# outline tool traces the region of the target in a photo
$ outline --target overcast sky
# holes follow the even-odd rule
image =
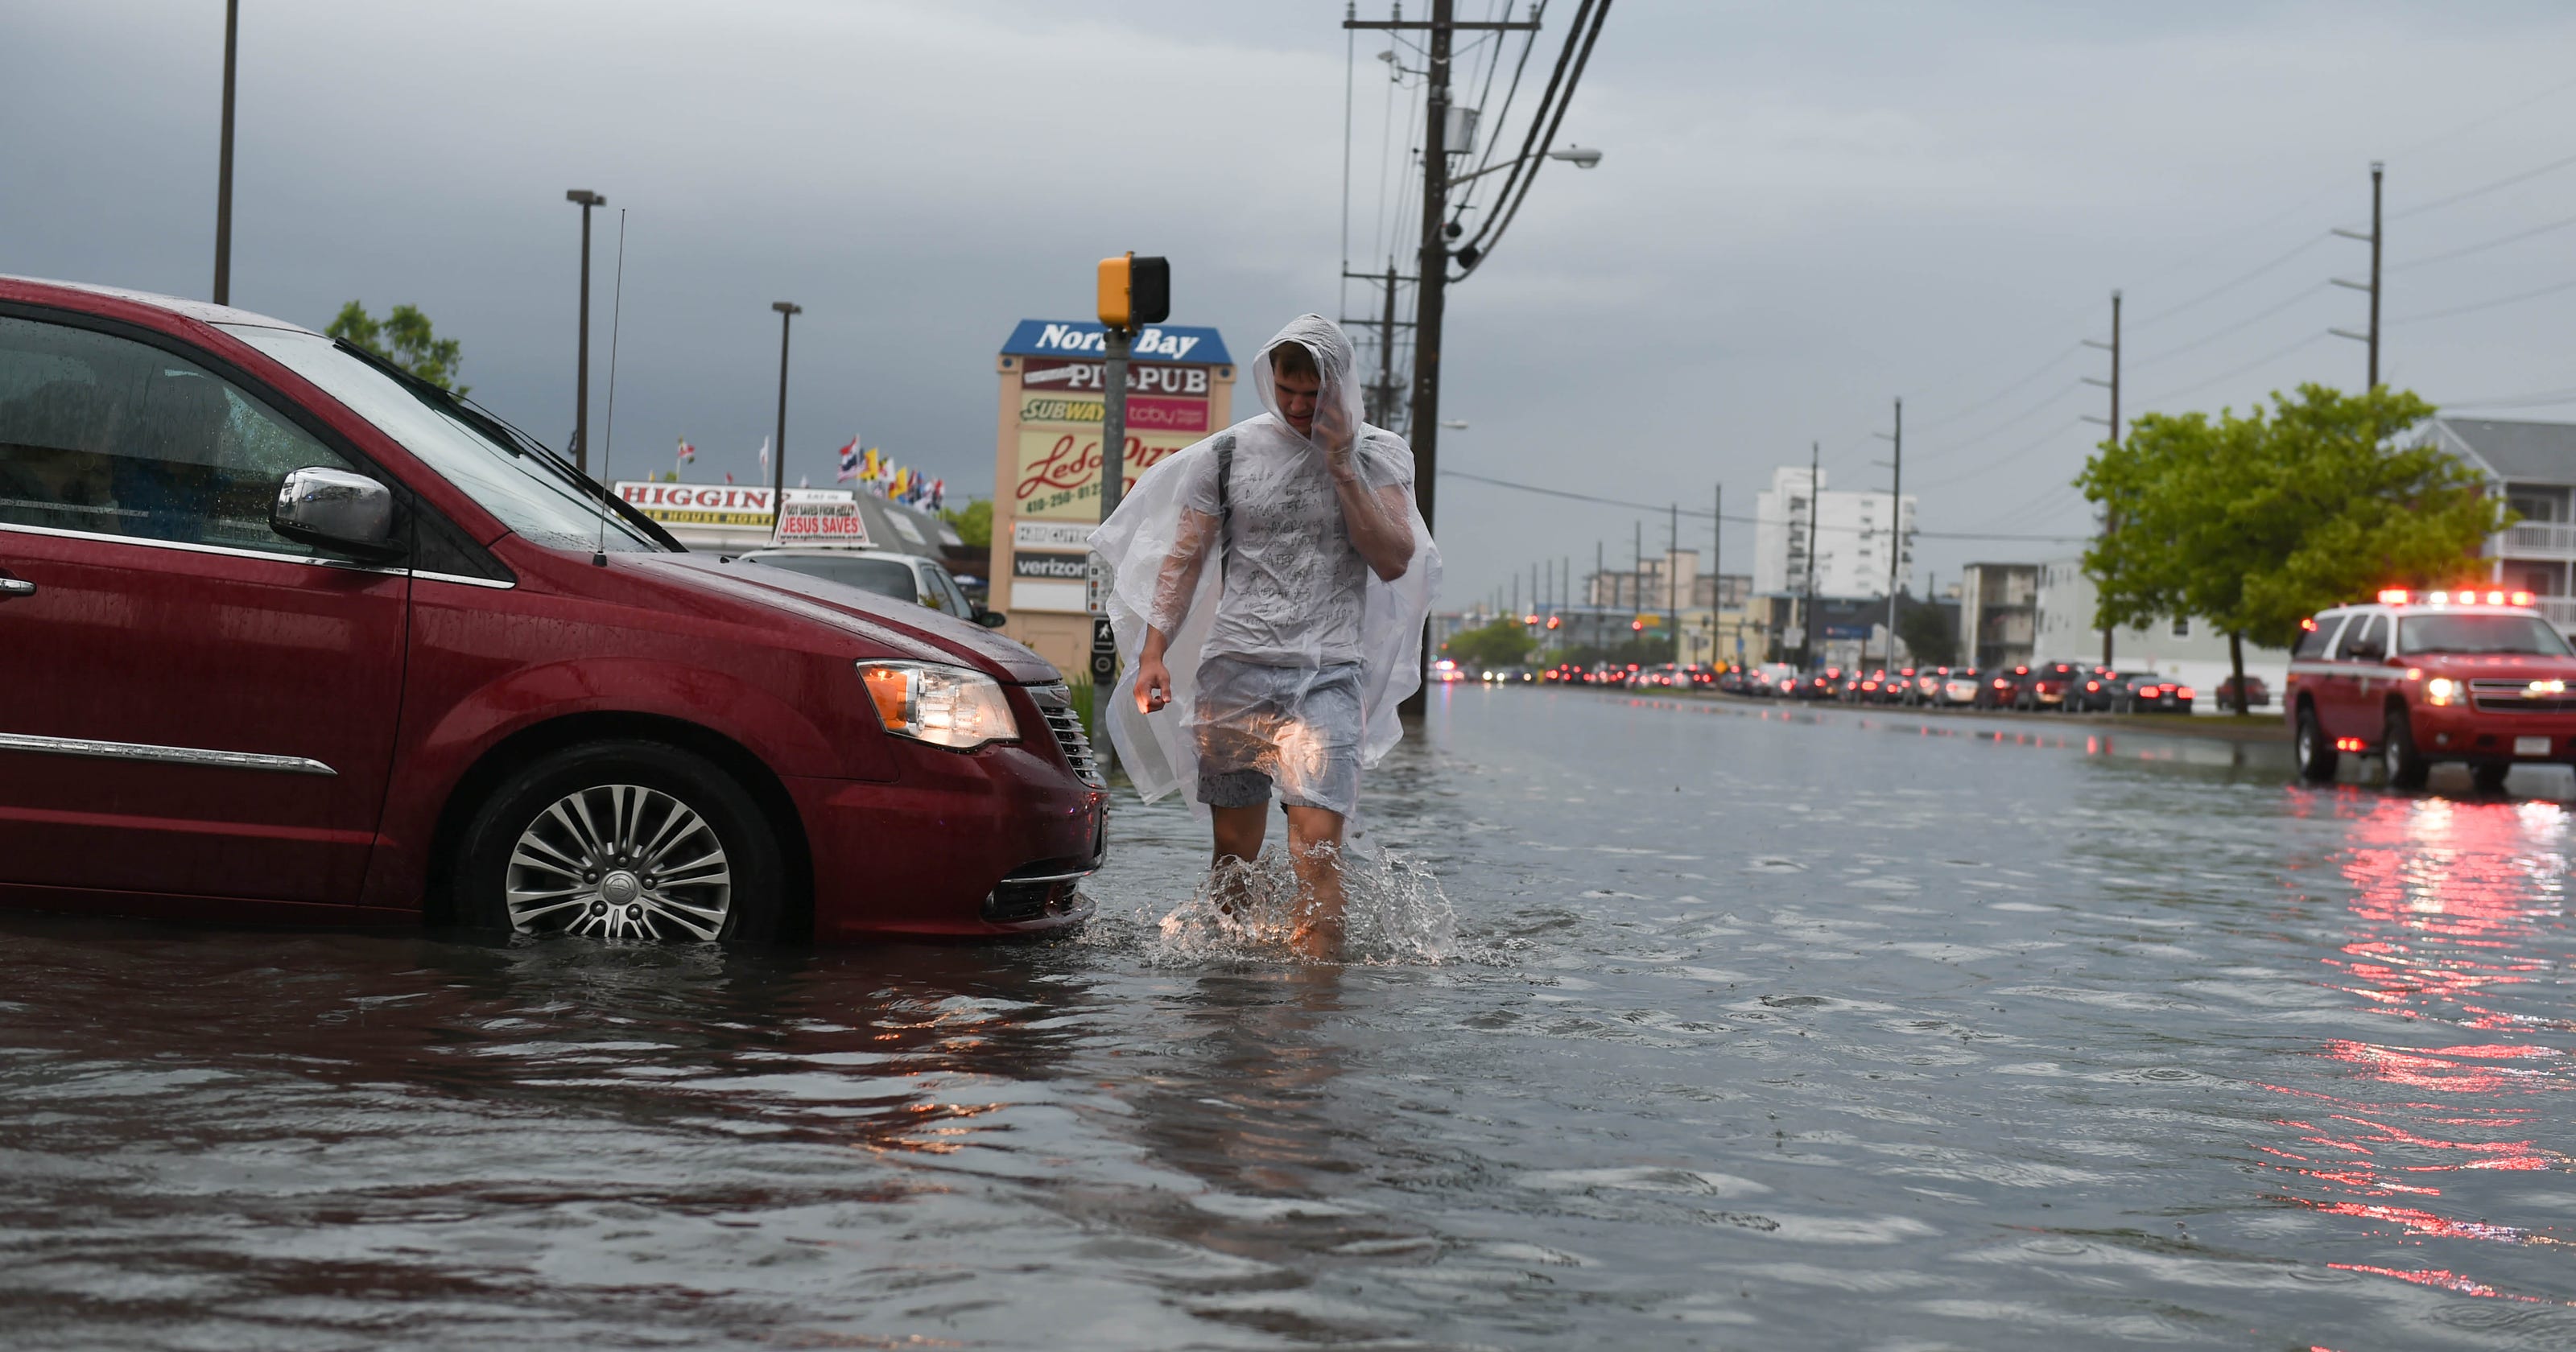
[[[1452,292],[1446,361],[1444,465],[1487,475],[1702,510],[1722,480],[1731,516],[1818,439],[1832,487],[1884,487],[1888,399],[1907,399],[1907,478],[1929,532],[2082,535],[2089,515],[2073,489],[2103,398],[2078,377],[2102,374],[2110,289],[2126,288],[2127,412],[2239,405],[2303,380],[2359,385],[2363,350],[2325,329],[2361,326],[2366,247],[2324,233],[2368,224],[2368,161],[2389,162],[2385,378],[2445,403],[2556,393],[2498,416],[2576,419],[2576,290],[2442,315],[2576,280],[2576,227],[2576,180],[2575,164],[2446,204],[2444,199],[2576,156],[2576,8],[2560,3],[1625,3],[1615,7],[1560,137],[1607,151],[1595,171],[1551,165],[1492,259]],[[604,440],[607,298],[619,208],[629,209],[613,472],[667,470],[678,437],[700,446],[699,476],[751,475],[776,400],[777,298],[798,301],[788,471],[829,482],[828,451],[855,434],[979,497],[992,492],[996,348],[1019,317],[1084,318],[1095,258],[1130,248],[1173,258],[1177,322],[1212,324],[1245,353],[1296,312],[1339,306],[1346,76],[1355,64],[1353,262],[1384,265],[1379,178],[1406,174],[1402,125],[1385,160],[1383,35],[1346,47],[1339,1],[870,4],[851,0],[351,3],[243,0],[233,303],[318,327],[345,301],[419,304],[462,349],[475,394],[559,445],[571,426],[578,213],[565,188],[602,191],[594,441]],[[0,3],[0,270],[204,296],[210,286],[222,0]],[[1454,605],[1487,593],[1536,559],[1625,552],[1639,514],[1445,479],[1438,514]],[[1968,559],[2048,559],[2077,548],[2038,540],[1924,540],[1918,565],[1945,581]],[[1725,567],[1749,570],[1752,529],[1729,525]],[[1533,82],[1575,5],[1555,0]]]

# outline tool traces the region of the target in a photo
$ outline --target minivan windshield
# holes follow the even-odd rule
[[[575,482],[571,471],[543,462],[537,453],[512,445],[474,426],[434,395],[418,392],[339,347],[329,338],[303,331],[227,323],[224,330],[296,372],[385,433],[521,537],[549,548],[657,553],[665,548]]]
[[[2571,649],[2555,629],[2536,616],[2504,614],[2447,614],[2403,617],[2400,621],[2400,647],[2404,653],[2440,653],[2474,655],[2569,655]]]

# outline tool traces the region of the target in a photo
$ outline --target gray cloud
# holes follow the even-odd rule
[[[1695,507],[1722,477],[1735,507],[1816,437],[1839,484],[1883,483],[1867,433],[1904,393],[1926,529],[2081,533],[2087,515],[2065,483],[2090,440],[2076,354],[2009,399],[1941,422],[2101,328],[2109,288],[2127,288],[2134,362],[2131,412],[2171,390],[2187,405],[2239,404],[2301,378],[2358,384],[2358,346],[2328,338],[2231,376],[2256,358],[2361,316],[2357,295],[2316,286],[2363,267],[2360,246],[2327,241],[2226,295],[2161,320],[2159,313],[2366,212],[2366,161],[2388,158],[2393,212],[2568,154],[2569,92],[2427,146],[2458,124],[2560,84],[2576,16],[2553,5],[1649,5],[1617,8],[1565,130],[1610,152],[1598,171],[1551,167],[1494,259],[1453,293],[1445,410],[1474,424],[1443,442],[1453,467]],[[790,469],[827,479],[826,450],[855,433],[978,494],[991,490],[994,349],[1017,317],[1082,315],[1093,258],[1130,247],[1174,257],[1182,321],[1218,324],[1239,348],[1338,295],[1345,37],[1329,0],[1269,6],[811,3],[342,5],[246,0],[234,299],[317,325],[345,300],[418,303],[467,348],[466,378],[499,408],[559,443],[570,427],[575,213],[562,190],[592,186],[630,212],[618,392],[618,472],[665,468],[675,437],[743,476],[774,414],[777,298],[799,300]],[[0,12],[0,269],[203,295],[209,278],[221,5],[103,1]],[[2387,375],[2440,399],[2570,386],[2565,306],[2546,302],[2389,326]],[[1453,481],[1441,495],[1455,599],[1477,596],[1543,554],[1589,560],[1595,538],[1627,541],[1633,516]],[[2388,311],[2396,317],[2576,278],[2561,235],[2391,273]],[[2575,169],[2395,225],[2391,267],[2576,213]],[[1370,38],[1358,43],[1355,247],[1373,238],[1383,80]],[[1940,544],[1922,551],[1940,573],[1973,556],[2040,556],[2049,546]],[[1751,531],[1732,530],[1728,565],[1746,567]],[[2191,346],[2276,304],[2280,314]]]

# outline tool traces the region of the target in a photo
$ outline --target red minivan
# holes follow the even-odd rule
[[[261,921],[433,921],[493,930],[686,942],[1028,933],[1079,923],[1091,905],[1074,887],[1104,857],[1106,793],[1060,673],[1025,647],[937,611],[793,573],[690,553],[557,456],[492,416],[347,345],[297,326],[220,306],[84,286],[0,277],[0,905]]]

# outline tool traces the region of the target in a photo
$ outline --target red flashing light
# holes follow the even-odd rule
[[[2381,589],[2377,594],[2377,600],[2380,604],[2393,605],[2403,605],[2408,603],[2411,594],[2405,589],[2399,588]],[[2313,628],[2313,624],[2307,627]]]
[[[2314,618],[2302,618],[2300,625],[2301,629],[2306,632],[2317,632],[2318,626]]]
[[[2528,591],[2515,591],[2510,593],[2509,603],[2515,606],[2528,607],[2534,603],[2534,594]]]

